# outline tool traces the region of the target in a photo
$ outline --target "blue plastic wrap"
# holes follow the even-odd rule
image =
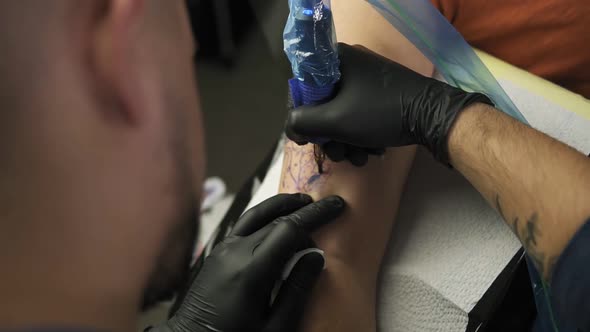
[[[471,47],[438,10],[427,0],[366,0],[378,10],[393,26],[417,47],[436,67],[449,84],[467,91],[484,93],[490,97],[499,109],[524,123],[527,121]]]
[[[339,63],[337,48],[337,43],[332,15],[329,0],[289,0],[290,14],[284,32],[284,50],[292,66],[294,78],[289,82],[293,99],[295,106],[315,104],[328,100],[332,95],[335,84],[340,78]]]

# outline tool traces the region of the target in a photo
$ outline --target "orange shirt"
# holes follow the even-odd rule
[[[590,99],[590,0],[430,0],[456,28],[471,45],[512,64],[585,96]]]

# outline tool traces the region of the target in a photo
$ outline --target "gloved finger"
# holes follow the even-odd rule
[[[368,154],[365,149],[356,147],[350,146],[348,150],[347,157],[350,162],[355,166],[360,167],[365,165],[368,161]]]
[[[289,89],[288,93],[287,102],[287,110],[291,110],[295,108],[295,104],[293,98],[291,90]],[[296,144],[300,146],[307,145],[308,143],[310,143],[302,138],[300,140],[294,141]],[[286,127],[285,130],[286,132]]]
[[[270,318],[263,332],[277,332],[281,331],[292,332],[298,331],[299,325],[303,317],[304,311],[312,290],[318,279],[323,269],[325,261],[323,256],[318,253],[309,253],[301,258],[294,267],[286,281],[282,284],[271,311]]]
[[[342,138],[348,136],[343,133],[333,113],[329,110],[331,102],[324,104],[313,106],[303,106],[289,111],[285,129],[286,134],[288,138],[295,142],[301,143],[310,141],[314,138],[320,137],[337,141],[343,141]]]
[[[345,206],[345,202],[340,197],[332,196],[311,204],[287,216],[277,219],[278,223],[254,251],[254,256],[261,273],[275,280],[281,270],[290,258],[294,255],[296,251],[301,249],[308,243],[309,233],[330,222],[343,213]],[[257,231],[253,236],[259,236]]]
[[[287,216],[278,219],[278,222],[254,250],[253,254],[254,258],[253,263],[258,274],[270,282],[279,279],[283,268],[296,252],[303,249],[309,235],[307,234],[293,222],[286,221]],[[256,232],[250,237],[259,238],[260,232]]]
[[[248,236],[251,241],[259,243],[263,241],[274,228],[281,222],[281,218],[279,218],[264,226],[259,230]],[[300,239],[295,246],[295,251],[298,252],[310,248],[317,247],[317,246],[311,237],[308,236]]]
[[[332,141],[331,141],[327,143],[325,143],[322,147],[323,151],[325,152],[327,157],[331,160],[335,162],[340,162],[346,159],[347,148],[346,144]]]
[[[294,142],[296,143],[296,144],[300,146],[304,146],[310,143],[311,142],[303,141]]]
[[[346,207],[345,201],[340,196],[330,196],[320,200],[311,204],[307,205],[287,216],[281,218],[281,221],[292,223],[301,229],[308,233],[310,233],[331,222],[343,213]]]
[[[287,110],[291,110],[291,109],[295,108],[295,102],[292,93],[291,89],[290,88],[288,89],[287,90]]]
[[[339,43],[339,50],[343,50],[339,52],[343,53],[349,51],[348,48],[353,48],[361,50],[365,52],[371,53],[375,53],[373,51],[362,45],[358,44],[350,45],[343,43]]]
[[[246,212],[239,220],[230,234],[230,236],[247,236],[257,231],[276,219],[282,216],[288,215],[293,212],[313,202],[310,196],[303,194],[279,194],[264,201]]]
[[[377,148],[375,149],[365,149],[366,152],[370,155],[374,155],[379,156],[385,154],[386,150],[385,148]]]
[[[331,141],[322,145],[322,150],[325,152],[327,157],[331,160],[335,162],[340,162],[344,160],[348,160],[354,165],[358,166],[362,166],[366,164],[368,160],[368,155],[378,156],[383,155],[387,150],[383,148],[361,148],[355,147],[345,143]]]

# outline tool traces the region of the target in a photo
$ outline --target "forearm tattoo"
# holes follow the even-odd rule
[[[322,170],[321,175],[318,168],[318,164],[314,150],[311,145],[301,146],[289,141],[285,144],[284,153],[284,168],[280,186],[282,191],[293,191],[307,193],[317,192],[326,182],[332,173],[331,162],[326,161],[322,161]]]
[[[495,205],[497,210],[505,221],[508,223],[514,233],[520,240],[527,253],[537,269],[545,278],[548,282],[558,257],[546,254],[543,250],[538,247],[538,240],[543,234],[538,225],[538,215],[535,211],[527,218],[522,220],[517,216],[511,219],[508,219],[502,208],[499,195],[496,195],[495,200]]]

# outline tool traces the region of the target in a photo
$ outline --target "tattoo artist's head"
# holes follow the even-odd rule
[[[0,322],[10,326],[26,320],[32,324],[58,324],[75,319],[83,326],[90,320],[117,312],[123,317],[170,294],[184,281],[197,232],[197,217],[204,167],[201,120],[192,58],[195,49],[183,0],[20,0],[4,2],[0,11],[0,220],[0,276]],[[117,317],[104,317],[105,322],[96,322],[95,327],[112,328],[101,324],[112,323]]]

